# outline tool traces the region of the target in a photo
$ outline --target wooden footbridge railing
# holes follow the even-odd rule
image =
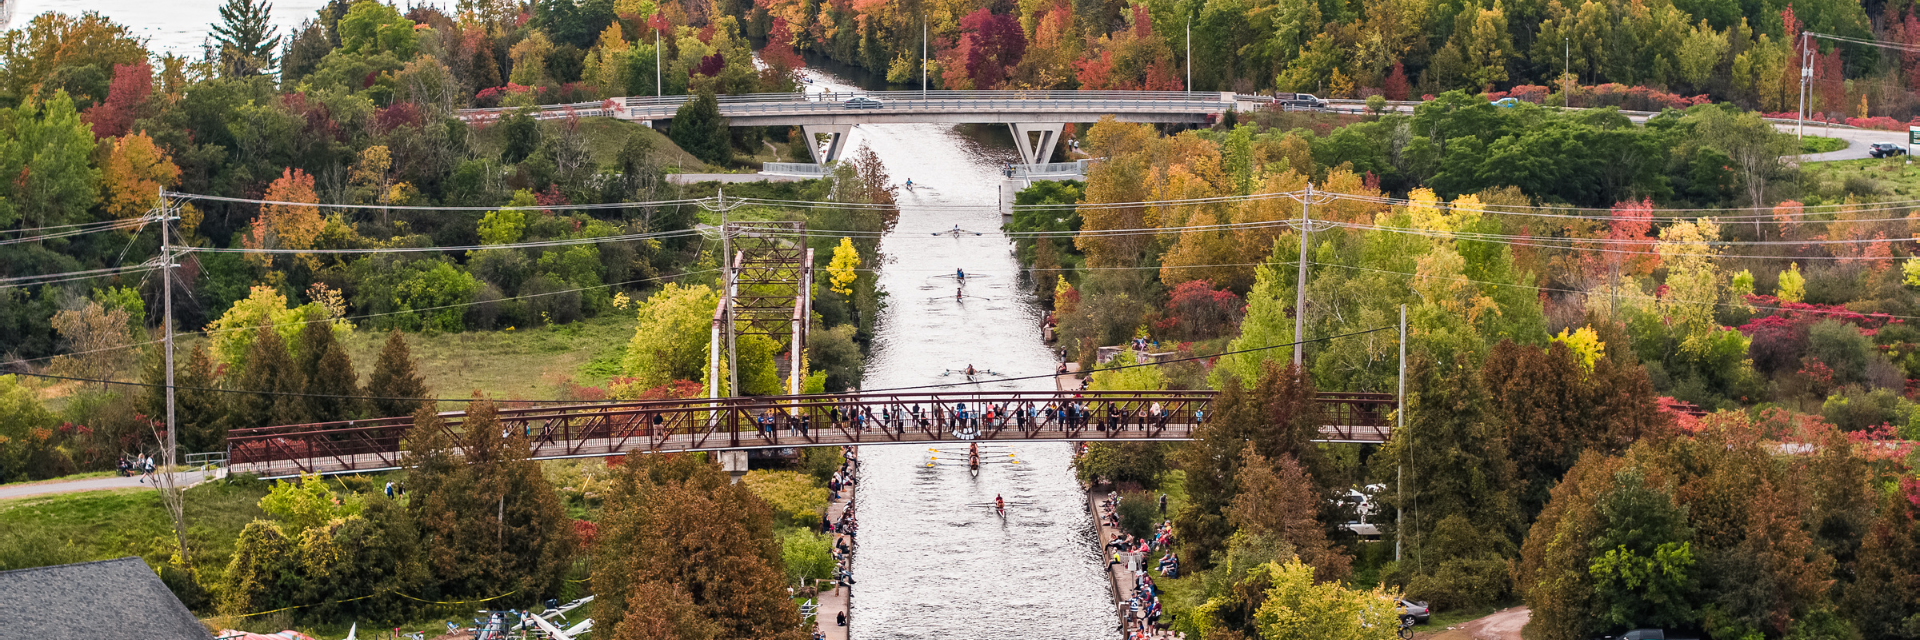
[[[964,441],[1175,441],[1191,439],[1194,428],[1212,417],[1213,391],[1110,392],[1009,392],[875,393],[649,401],[500,409],[497,416],[503,437],[515,433],[527,436],[535,459],[599,457],[635,452],[713,451],[796,447]],[[308,473],[353,473],[401,468],[412,418],[400,417],[234,430],[227,439],[231,471],[277,477]],[[1389,439],[1392,394],[1324,393],[1317,396],[1321,441],[1375,443]],[[439,414],[450,435],[463,431],[465,412]]]

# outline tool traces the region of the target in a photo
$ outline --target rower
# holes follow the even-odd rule
[[[906,188],[910,190],[913,188],[913,182],[909,177],[905,183]]]
[[[961,228],[957,224],[952,228],[951,233],[956,236],[960,235],[962,232]]]
[[[956,301],[961,301],[963,298],[963,289],[958,289],[957,287],[955,297]]]
[[[973,377],[977,375],[977,371],[973,365],[969,364],[965,371],[965,375],[969,377]]]
[[[966,277],[963,269],[956,268],[956,279],[964,281]]]
[[[996,510],[1004,514],[1005,506],[1005,502],[1003,498],[998,494],[996,494],[995,502],[996,504]]]

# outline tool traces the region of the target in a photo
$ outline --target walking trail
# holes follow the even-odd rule
[[[66,493],[133,488],[152,488],[158,476],[143,484],[138,476],[45,481],[43,482],[0,485],[0,500]],[[198,472],[181,472],[175,474],[178,481],[185,487],[191,487],[208,479]]]

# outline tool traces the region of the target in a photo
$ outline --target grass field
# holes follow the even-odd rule
[[[465,398],[477,391],[499,400],[556,399],[568,383],[590,386],[603,385],[616,370],[636,323],[630,311],[615,311],[577,323],[511,330],[428,335],[406,334],[411,351],[432,393],[439,398]],[[386,338],[385,332],[357,329],[345,343],[363,382],[373,369]]]
[[[1845,140],[1837,138],[1813,136],[1805,136],[1801,138],[1800,152],[1804,154],[1825,153],[1845,149],[1848,145]]]
[[[707,171],[709,167],[680,148],[663,134],[645,125],[606,117],[578,118],[578,125],[586,141],[591,155],[597,164],[603,167],[616,166],[618,153],[629,136],[636,132],[649,137],[652,141],[656,158],[670,172],[696,172]],[[498,157],[502,143],[498,127],[490,126],[476,132],[474,137],[476,150],[481,157]],[[544,135],[553,135],[566,125],[561,120],[547,120],[540,123]]]
[[[1920,195],[1920,167],[1908,164],[1906,156],[1883,159],[1863,159],[1813,163],[1807,163],[1801,166],[1801,182],[1806,204],[1829,204],[1839,202],[1850,196],[1862,201],[1894,199],[1912,199]]]
[[[177,544],[158,492],[148,489],[128,489],[39,496],[0,501],[0,570],[136,556],[153,565],[163,564],[177,552]],[[192,562],[204,580],[223,574],[239,531],[249,522],[265,515],[255,504],[268,492],[266,482],[240,480],[210,482],[187,491],[186,513]]]

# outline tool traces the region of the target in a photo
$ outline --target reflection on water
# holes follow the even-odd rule
[[[1069,444],[1032,444],[1015,447],[1027,465],[988,465],[976,479],[959,467],[924,468],[925,445],[864,446],[862,487],[858,495],[861,526],[852,604],[852,636],[859,640],[903,638],[976,638],[1105,639],[1115,637],[1111,597],[1083,497],[1072,475]],[[897,226],[881,243],[880,287],[888,294],[864,384],[870,390],[951,382],[941,373],[969,365],[1013,376],[1051,373],[1055,360],[1038,331],[1044,314],[1021,289],[1010,244],[998,232],[999,167],[1015,159],[1009,134],[985,135],[944,125],[862,125],[855,128],[848,149],[871,146],[898,184],[912,178],[916,189],[900,191],[901,212]],[[853,88],[813,69],[811,91]],[[1008,389],[1050,389],[1051,379],[985,383]],[[1003,519],[978,504],[991,503],[996,494],[1015,504]],[[954,269],[967,271],[966,299],[955,301]],[[986,232],[983,236],[933,235],[953,227]]]

